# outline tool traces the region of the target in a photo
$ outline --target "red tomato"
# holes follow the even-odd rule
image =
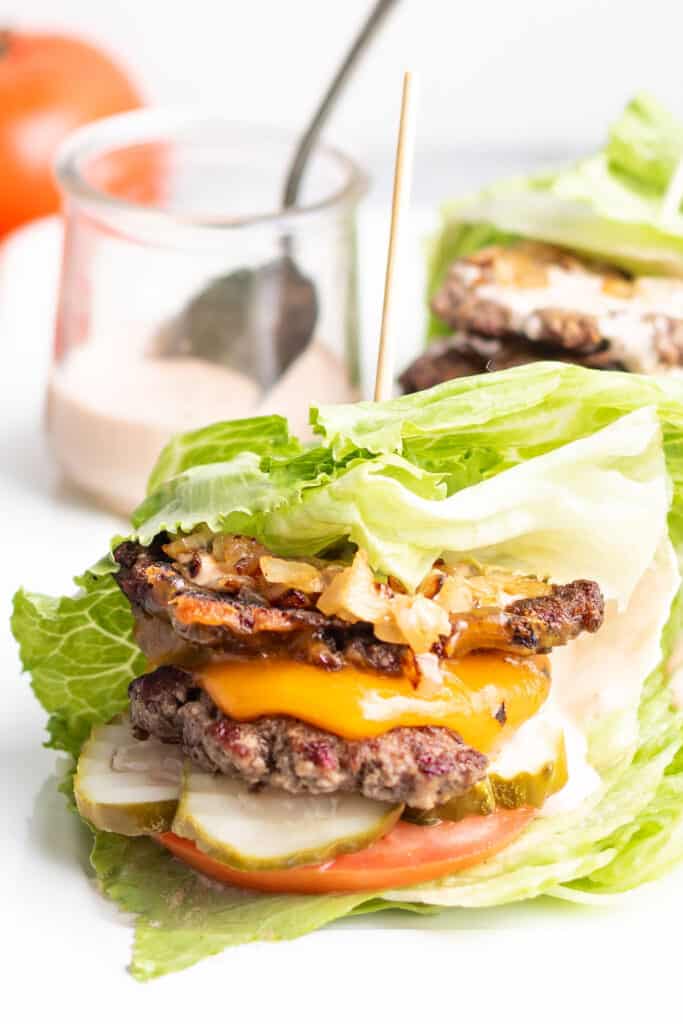
[[[408,886],[436,879],[460,871],[488,858],[513,841],[534,817],[535,808],[525,807],[515,810],[502,810],[488,816],[473,816],[458,822],[445,822],[431,826],[420,826],[401,821],[385,836],[364,850],[341,856],[325,864],[270,871],[241,871],[225,866],[199,850],[193,843],[168,831],[155,837],[175,856],[203,874],[229,885],[270,892],[309,893],[377,891]]]
[[[56,35],[7,31],[0,33],[0,167],[1,171],[0,206],[0,238],[25,221],[59,210],[59,196],[52,174],[52,162],[57,148],[65,136],[78,126],[102,117],[139,107],[142,102],[138,92],[125,75],[106,55],[90,44],[71,38]]]

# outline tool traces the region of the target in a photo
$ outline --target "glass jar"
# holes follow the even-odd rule
[[[279,194],[296,141],[271,130],[234,124],[220,117],[189,112],[147,110],[110,118],[77,131],[62,148],[56,170],[65,201],[65,242],[53,365],[48,392],[47,423],[56,457],[69,479],[108,507],[127,515],[144,495],[146,478],[162,446],[173,434],[215,421],[278,412],[288,416],[293,432],[306,433],[309,402],[352,401],[358,394],[358,330],[356,268],[356,209],[367,184],[354,162],[329,146],[320,146],[312,156],[296,209],[281,211]]]

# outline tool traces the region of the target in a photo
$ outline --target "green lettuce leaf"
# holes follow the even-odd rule
[[[412,588],[418,584],[436,558],[447,552],[513,565],[525,571],[551,574],[557,581],[584,574],[598,580],[607,594],[626,594],[653,554],[643,545],[645,564],[637,557],[624,562],[622,538],[627,532],[638,536],[652,522],[661,520],[669,502],[668,483],[661,448],[659,422],[653,410],[641,409],[586,437],[554,449],[449,495],[443,477],[395,454],[353,458],[330,475],[303,486],[300,481],[278,482],[277,474],[266,474],[250,453],[240,454],[232,462],[196,467],[167,483],[136,512],[135,522],[152,512],[138,527],[137,536],[146,544],[162,529],[188,530],[205,521],[214,529],[249,533],[280,555],[314,555],[347,539],[365,550],[375,571],[396,577]]]
[[[108,720],[127,706],[127,684],[144,670],[145,660],[132,637],[133,620],[129,604],[110,575],[94,577],[87,574],[75,581],[83,589],[74,597],[55,598],[19,590],[15,596],[11,627],[19,644],[24,671],[31,673],[34,694],[48,713],[49,746],[77,756],[93,725]]]
[[[489,188],[458,209],[458,217],[467,224],[485,222],[505,233],[552,243],[607,262],[631,272],[683,276],[683,218],[677,211],[667,214],[663,193],[654,193],[639,182],[626,179],[611,169],[605,153],[584,160],[551,178],[531,179]]]
[[[341,917],[390,909],[437,913],[440,906],[491,906],[528,898],[542,891],[571,902],[596,902],[661,875],[683,857],[683,739],[681,715],[671,711],[666,690],[668,679],[663,662],[647,682],[640,712],[641,732],[639,747],[630,767],[610,784],[606,795],[578,814],[536,823],[521,840],[480,868],[416,889],[383,894],[307,896],[268,896],[218,888],[173,859],[166,851],[147,838],[132,839],[96,831],[91,861],[102,892],[137,919],[130,971],[137,980],[148,980],[191,965],[230,946],[255,941],[293,939]],[[662,643],[667,656],[681,629],[683,601],[679,596]]]
[[[683,154],[683,123],[675,117],[654,97],[642,92],[632,99],[616,122],[611,126],[606,153],[611,168],[659,193],[665,192]]]
[[[596,902],[659,876],[683,858],[683,723],[681,714],[671,711],[666,689],[668,678],[663,662],[647,682],[640,712],[641,736],[637,753],[627,770],[608,782],[607,793],[580,812],[536,823],[516,844],[478,868],[420,888],[383,894],[304,896],[269,896],[218,888],[177,862],[153,841],[96,832],[91,860],[101,890],[125,912],[136,914],[135,938],[130,969],[136,980],[147,980],[184,968],[235,944],[296,938],[341,917],[390,909],[435,913],[442,906],[493,906],[545,893],[574,902]],[[664,636],[663,649],[667,656],[681,629],[683,600],[679,597]]]
[[[250,452],[260,456],[290,457],[300,453],[302,446],[298,440],[290,436],[287,420],[277,414],[216,423],[207,428],[202,428],[175,436],[163,449],[148,481],[147,494],[157,491],[163,483],[187,469],[211,463],[228,461],[243,452]]]
[[[139,981],[146,981],[190,966],[229,947],[257,941],[277,941],[297,938],[340,918],[388,910],[410,911],[421,915],[435,913],[439,910],[420,903],[384,900],[376,894],[269,895],[216,886],[174,859],[163,847],[147,838],[129,838],[97,831],[90,861],[101,890],[125,912],[136,915],[135,936],[130,967],[132,975]]]
[[[197,465],[188,465],[167,480],[165,476],[170,464],[164,450],[151,478],[162,481],[134,512],[132,522],[139,540],[148,544],[160,531],[189,531],[199,523],[205,523],[214,530],[261,536],[271,514],[281,505],[298,501],[305,490],[323,485],[345,469],[350,458],[336,460],[330,450],[319,446],[303,450],[300,446],[261,452],[254,450],[259,446],[237,451],[228,459],[220,440],[227,427],[222,422],[188,435],[181,435],[173,442],[183,453],[183,462],[191,461],[196,450],[199,458]],[[111,564],[104,560],[92,571],[111,571]],[[216,457],[213,462],[208,459],[212,450]]]
[[[450,473],[464,455],[484,453],[498,456],[495,472],[590,434],[628,413],[649,405],[658,409],[666,441],[681,440],[683,424],[683,381],[675,377],[652,377],[616,372],[607,373],[554,362],[539,362],[501,372],[455,379],[431,389],[378,404],[371,402],[312,407],[311,417],[315,430],[340,459],[347,451],[364,450],[374,454],[399,453],[417,465],[435,472]],[[666,457],[675,455],[672,447]]]
[[[142,543],[149,543],[161,530],[190,531],[197,523],[205,523],[215,530],[226,530],[252,534],[262,513],[267,514],[286,498],[262,469],[260,456],[247,451],[238,454],[229,461],[191,467],[164,483],[144,500],[133,515],[133,525],[137,527],[137,535]]]
[[[428,301],[440,285],[451,262],[486,246],[525,237],[558,245],[586,256],[603,260],[631,272],[683,276],[683,217],[680,211],[681,195],[667,195],[683,153],[683,125],[652,98],[642,93],[633,100],[610,130],[608,143],[603,150],[560,170],[495,183],[470,196],[444,205],[440,230],[430,246],[428,260]],[[430,313],[427,329],[428,338],[450,333],[446,325]]]
[[[325,486],[307,491],[300,502],[275,509],[269,517],[263,539],[280,552],[299,554],[306,537],[313,536],[316,545],[340,538],[340,523],[349,539],[367,552],[376,570],[398,577],[409,586],[417,586],[437,557],[449,552],[542,575],[544,571],[560,582],[583,575],[598,580],[605,594],[625,600],[655,552],[650,543],[640,544],[625,563],[622,537],[649,534],[656,547],[657,535],[652,524],[665,522],[670,496],[657,417],[653,411],[642,408],[598,432],[527,461],[451,495],[424,496],[387,470],[411,465],[392,455],[356,463]]]
[[[655,408],[660,419],[667,469],[674,486],[669,525],[675,545],[683,543],[683,380],[590,370],[566,364],[540,362],[499,373],[452,380],[436,388],[376,405],[369,402],[312,408],[312,421],[326,443],[341,456],[347,451],[361,449],[378,454],[398,451],[410,463],[441,477],[449,493],[486,478],[591,434],[631,412],[644,407]]]
[[[101,890],[116,902],[122,910],[138,915],[131,967],[132,974],[139,980],[147,980],[191,965],[230,946],[256,941],[290,939],[304,934],[362,907],[369,899],[365,894],[317,896],[266,896],[212,885],[171,857],[165,849],[147,838],[129,838],[101,832],[96,835],[91,859]]]

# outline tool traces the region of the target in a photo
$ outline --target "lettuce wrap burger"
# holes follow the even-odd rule
[[[545,893],[564,900],[597,901],[663,875],[683,854],[683,716],[676,674],[683,516],[683,386],[675,380],[540,363],[500,373],[452,381],[430,391],[386,402],[311,409],[319,444],[300,445],[279,416],[222,423],[175,438],[161,455],[128,537],[117,537],[103,560],[77,578],[78,593],[60,598],[19,591],[12,625],[37,697],[49,714],[49,745],[72,755],[74,768],[64,786],[93,835],[92,865],[102,891],[138,918],[132,972],[142,979],[176,970],[240,941],[295,937],[342,916],[390,908],[418,911],[499,905]]]
[[[636,95],[610,129],[604,148],[566,167],[495,183],[443,206],[440,228],[430,246],[427,285],[429,347],[400,375],[404,391],[412,393],[452,378],[549,359],[602,369],[654,374],[680,374],[683,358],[683,124],[650,95]]]

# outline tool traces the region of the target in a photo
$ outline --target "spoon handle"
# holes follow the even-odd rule
[[[398,0],[378,0],[356,38],[327,90],[296,150],[288,172],[283,193],[282,204],[285,209],[295,205],[304,171],[311,151],[317,142],[323,127],[359,58],[390,9],[395,6]]]

